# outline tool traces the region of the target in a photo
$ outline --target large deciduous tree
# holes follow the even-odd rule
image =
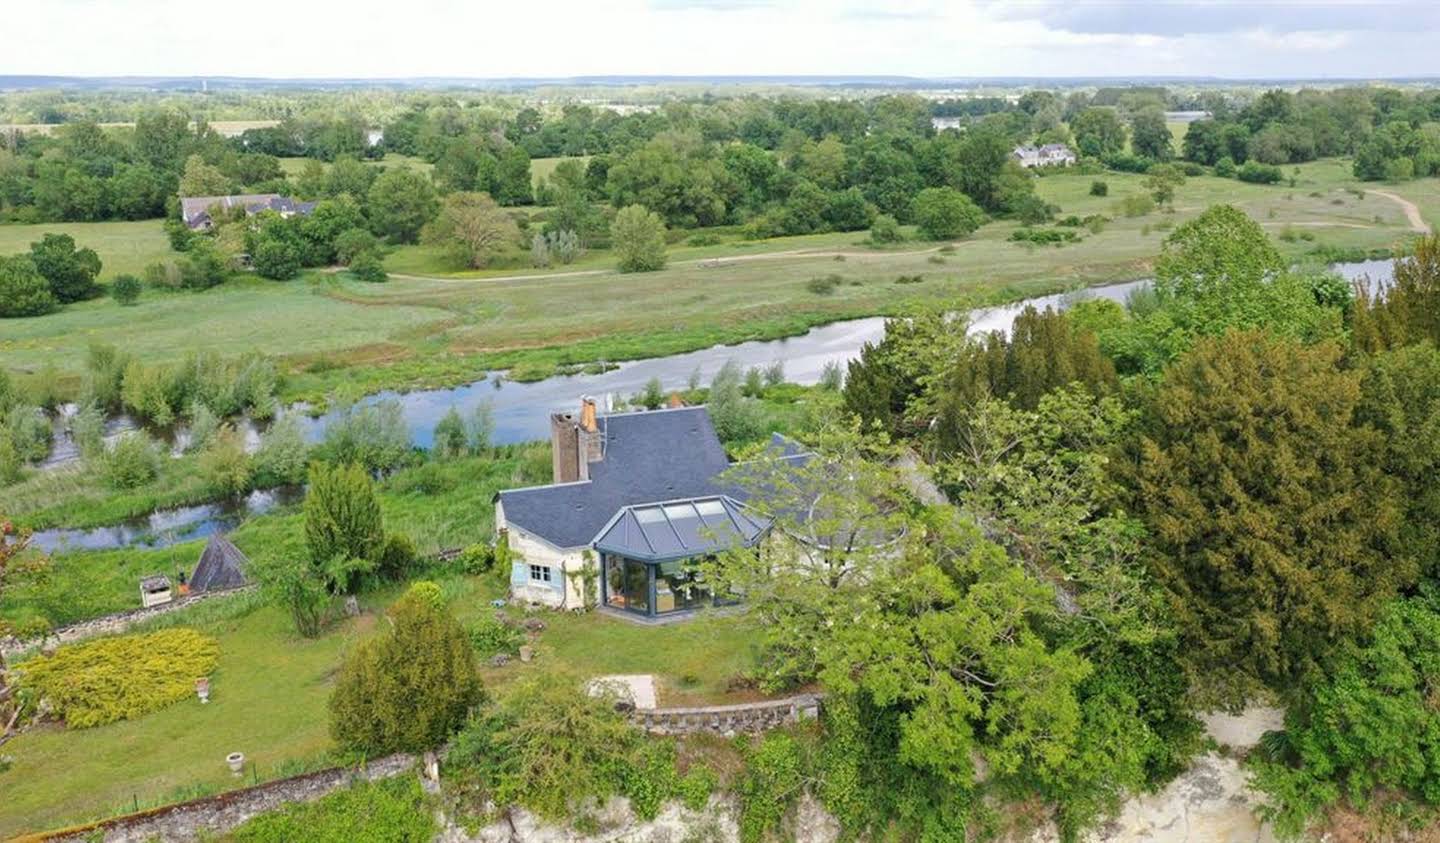
[[[618,259],[618,266],[621,272],[639,272],[660,270],[665,264],[665,224],[658,215],[641,205],[632,205],[620,210],[611,225],[611,238],[613,247]]]
[[[1101,157],[1117,153],[1123,150],[1126,138],[1125,129],[1114,109],[1106,107],[1089,107],[1077,115],[1071,122],[1071,129],[1074,134],[1081,153],[1088,156]]]
[[[415,241],[425,224],[435,215],[438,205],[434,187],[424,175],[407,168],[385,170],[371,185],[367,197],[367,205],[372,229],[376,234],[398,243],[410,243]]]
[[[1361,375],[1338,370],[1339,348],[1329,343],[1311,347],[1253,330],[1205,339],[1166,371],[1162,383],[1149,395],[1134,452],[1122,464],[1131,492],[1129,504],[1150,530],[1154,573],[1167,589],[1184,637],[1183,651],[1199,689],[1225,702],[1238,702],[1258,682],[1288,688],[1341,640],[1368,630],[1381,603],[1415,580],[1416,567],[1397,541],[1403,510],[1396,483],[1383,472],[1384,444],[1375,429],[1355,423]]]
[[[911,216],[918,227],[920,235],[931,240],[948,240],[966,236],[978,229],[985,221],[985,213],[970,197],[951,187],[925,188],[914,198]]]
[[[1131,142],[1135,154],[1160,161],[1167,161],[1173,158],[1173,139],[1165,120],[1163,112],[1157,109],[1146,109],[1135,115],[1131,121]]]
[[[179,185],[179,195],[183,197],[204,197],[229,195],[233,186],[229,178],[216,167],[209,164],[198,154],[192,154],[186,159]]]
[[[489,195],[482,193],[453,193],[445,198],[435,219],[427,224],[422,234],[422,242],[442,248],[450,255],[453,262],[467,268],[483,267],[500,251],[518,243],[520,236],[518,227],[514,221]]]
[[[45,233],[39,241],[31,243],[29,254],[36,268],[49,284],[52,293],[59,302],[68,303],[95,297],[101,292],[95,281],[102,265],[98,254],[91,248],[77,248],[73,237],[67,234]]]

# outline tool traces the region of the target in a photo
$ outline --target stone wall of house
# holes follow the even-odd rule
[[[26,839],[80,843],[134,843],[194,841],[203,834],[221,835],[258,815],[295,802],[312,801],[358,781],[373,781],[406,773],[416,767],[417,757],[407,754],[397,754],[372,761],[360,768],[333,768],[186,802],[162,807]]]
[[[582,569],[586,563],[581,549],[567,551],[559,549],[519,528],[510,526],[506,534],[511,553],[512,564],[516,565],[516,572],[511,581],[512,596],[518,601],[535,603],[557,608],[563,607],[578,609],[585,605],[585,599],[575,578],[567,576],[567,572]],[[552,568],[552,583],[531,583],[528,579],[528,567],[531,563]],[[502,517],[497,517],[499,527],[505,527]],[[526,579],[519,579],[522,570]]]
[[[177,599],[171,602],[147,608],[141,608],[94,618],[57,628],[42,638],[20,639],[12,637],[0,638],[0,653],[7,657],[26,651],[43,644],[66,644],[102,635],[117,634],[140,622],[178,611],[208,600],[241,594],[255,590],[257,586],[252,584],[226,590],[209,591]]]
[[[651,734],[672,735],[707,733],[729,736],[744,733],[756,733],[818,717],[821,697],[815,694],[803,694],[784,699],[738,704],[700,707],[635,710],[631,715],[632,721]]]

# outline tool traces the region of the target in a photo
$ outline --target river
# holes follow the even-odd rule
[[[580,397],[588,394],[604,402],[609,398],[627,398],[643,390],[648,381],[657,377],[665,390],[684,389],[696,371],[705,383],[729,360],[745,368],[782,362],[787,382],[816,384],[828,363],[843,364],[857,355],[864,344],[883,339],[885,317],[872,317],[831,323],[790,338],[713,347],[697,351],[623,363],[605,373],[556,376],[532,383],[508,382],[500,371],[460,387],[407,392],[387,391],[365,397],[361,404],[393,399],[400,404],[414,444],[429,449],[435,425],[452,407],[468,415],[483,401],[491,406],[495,424],[493,442],[506,444],[547,438],[549,413],[577,408]],[[103,549],[130,546],[158,547],[202,538],[299,496],[298,492],[280,494],[256,492],[250,498],[161,511],[123,524],[93,529],[54,529],[35,534],[37,544],[46,549]],[[979,309],[970,314],[970,334],[1007,330],[1026,306],[1064,308],[1077,301],[1096,297],[1122,302],[1134,290],[1150,283],[1144,279],[1027,299],[1013,304]],[[1390,261],[1368,261],[1334,266],[1349,281],[1366,275],[1382,284],[1390,275]],[[283,410],[298,417],[312,442],[321,439],[334,413],[311,417],[299,406]],[[56,448],[45,464],[54,468],[77,457],[61,422],[57,424]],[[106,434],[112,436],[135,427],[128,418],[120,417],[108,421]],[[258,431],[250,424],[243,425],[249,447],[258,443]],[[184,429],[172,433],[171,443],[176,452],[184,445]]]

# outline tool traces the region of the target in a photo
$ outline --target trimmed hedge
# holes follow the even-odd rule
[[[177,628],[151,633],[101,639],[62,647],[53,655],[39,657],[16,666],[21,689],[48,702],[57,717],[73,728],[85,728],[136,718],[178,702],[195,693],[194,680],[210,675],[218,661],[219,647],[215,639],[191,629]]]

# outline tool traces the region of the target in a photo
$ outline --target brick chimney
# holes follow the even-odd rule
[[[592,397],[587,396],[582,399],[581,416],[578,435],[579,447],[582,457],[579,467],[579,472],[582,477],[588,477],[588,464],[603,460],[603,437],[598,426],[596,403]]]
[[[566,483],[589,479],[589,464],[603,460],[603,435],[599,429],[596,401],[588,396],[582,399],[579,416],[569,413],[551,413],[552,471],[553,483]]]
[[[578,426],[572,413],[552,413],[550,419],[552,450],[552,474],[554,483],[562,483],[573,482],[579,479],[579,453]]]

